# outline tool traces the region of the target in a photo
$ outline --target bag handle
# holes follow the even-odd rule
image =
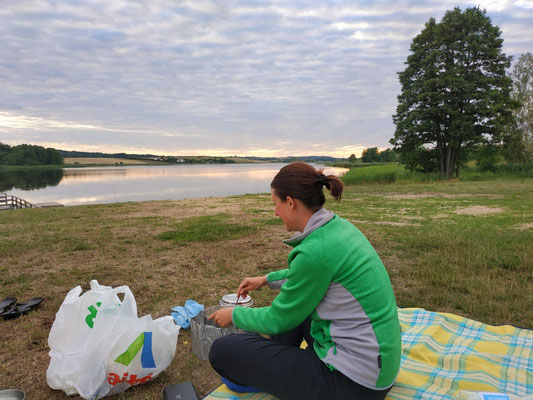
[[[135,299],[133,294],[131,290],[128,286],[124,285],[112,289],[111,293],[113,294],[117,305],[119,305],[121,309],[121,313],[123,313],[137,317],[137,307]],[[124,296],[123,300],[120,300],[118,294],[123,294]]]
[[[112,296],[114,301],[114,305],[120,305],[122,311],[123,309],[125,314],[137,317],[137,308],[135,299],[133,294],[129,287],[125,285],[114,288],[110,286],[100,285],[97,280],[90,280],[90,286],[92,291],[97,291],[101,290],[106,292]],[[123,301],[119,298],[119,293],[124,295]]]

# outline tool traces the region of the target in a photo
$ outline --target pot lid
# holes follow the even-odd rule
[[[236,292],[231,294],[227,294],[222,297],[221,304],[225,304],[234,306],[237,300],[237,296]],[[240,297],[238,302],[237,305],[240,305],[245,306],[253,303],[253,299],[248,295],[245,297]]]

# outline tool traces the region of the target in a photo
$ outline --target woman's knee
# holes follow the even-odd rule
[[[224,353],[227,347],[227,341],[228,336],[224,336],[215,340],[212,344],[209,353],[209,361],[213,367],[218,364],[219,360],[223,360],[225,357]]]
[[[213,367],[219,366],[222,362],[227,361],[233,358],[238,352],[241,346],[242,338],[243,335],[232,334],[230,335],[224,336],[217,339],[212,343],[209,354],[209,361]]]

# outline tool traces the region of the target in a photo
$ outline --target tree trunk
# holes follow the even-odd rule
[[[439,151],[439,163],[440,171],[443,176],[445,175],[445,155],[443,147],[441,144],[438,144],[437,147]]]
[[[458,164],[459,158],[460,145],[456,148],[449,145],[447,149],[446,157],[445,162],[445,169],[442,175],[447,179],[451,179],[455,169],[456,171],[456,175],[459,176],[459,168]]]
[[[449,174],[450,180],[452,177],[454,172],[457,159],[458,150],[453,148],[452,155],[453,153],[452,158],[450,166]]]
[[[444,175],[447,180],[451,178],[451,176],[453,165],[453,161],[454,153],[451,145],[449,145],[447,149],[446,160],[445,169],[445,173]]]
[[[459,146],[456,153],[455,164],[456,178],[459,178],[459,160],[460,146]]]

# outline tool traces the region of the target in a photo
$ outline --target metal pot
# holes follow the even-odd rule
[[[250,333],[244,330],[239,329],[232,325],[225,328],[221,328],[212,321],[211,321],[206,318],[216,311],[225,308],[229,308],[226,306],[219,305],[205,309],[191,319],[191,340],[193,353],[202,360],[207,360],[212,343],[219,338],[234,333]]]

